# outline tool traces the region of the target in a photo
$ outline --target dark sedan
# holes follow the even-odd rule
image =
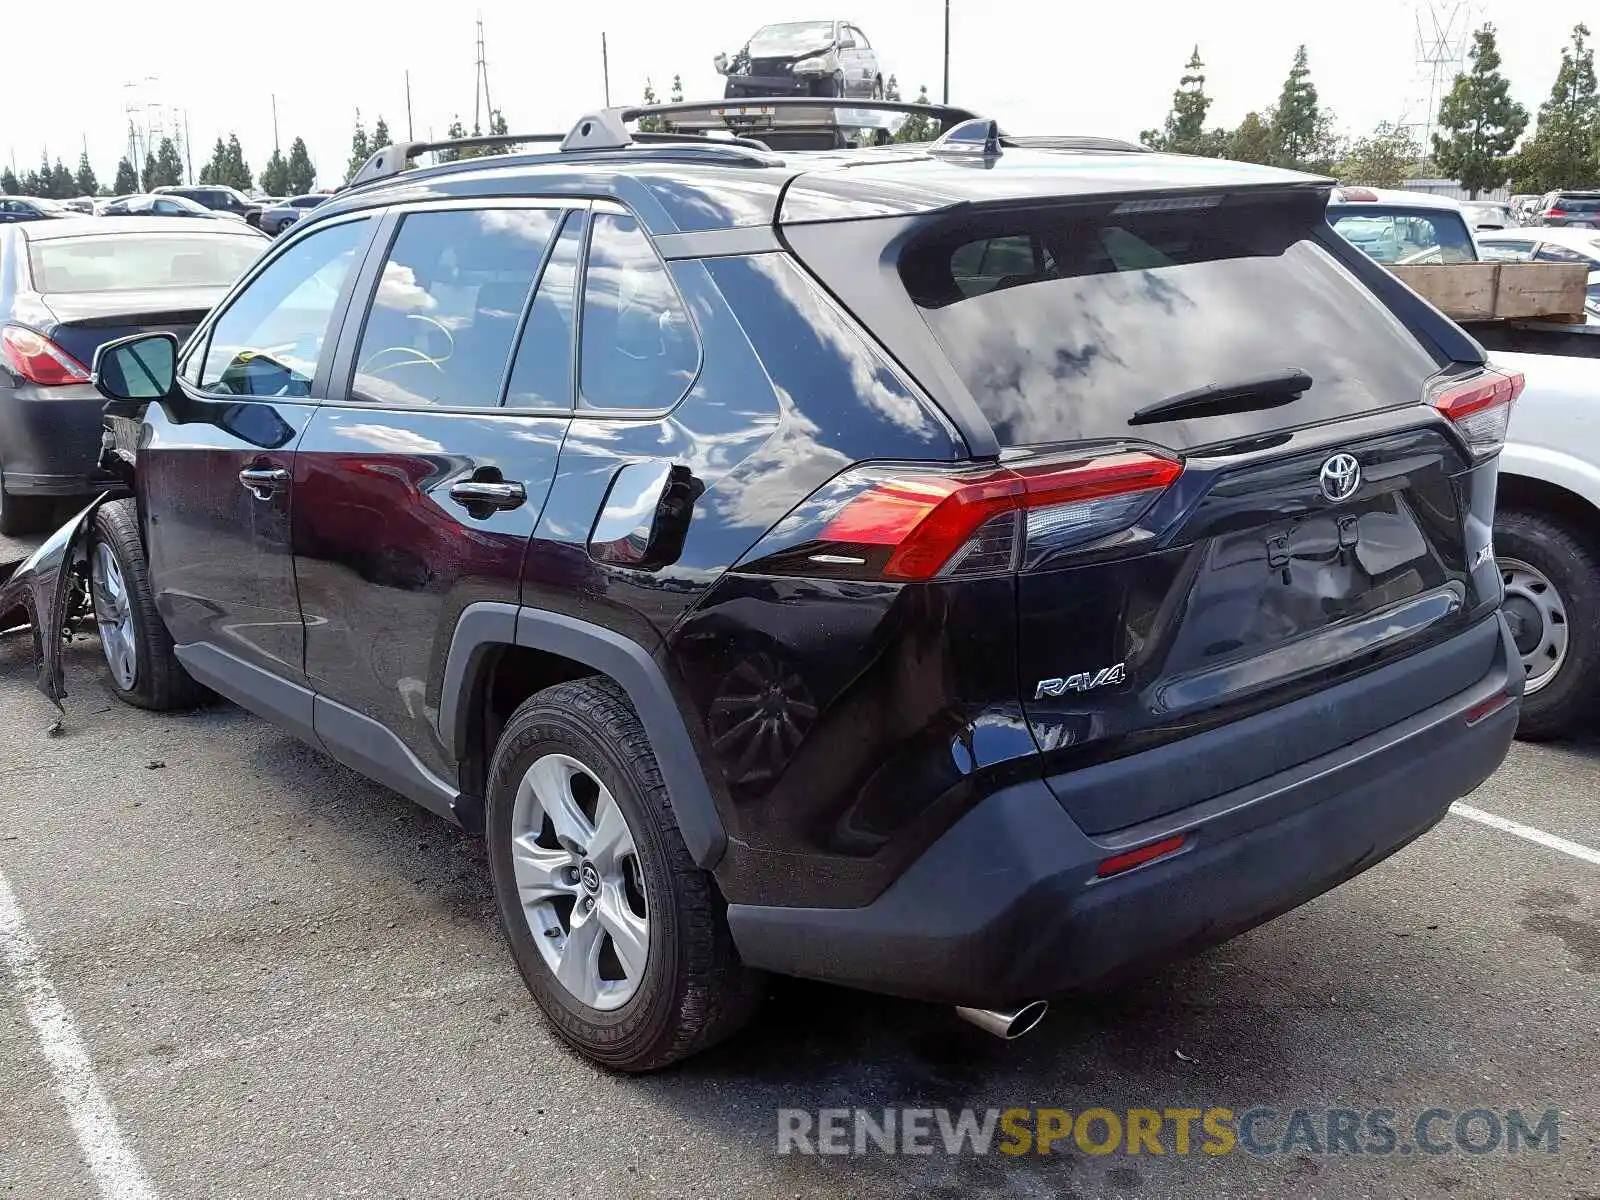
[[[0,195],[0,224],[35,221],[71,216],[70,212],[55,201],[37,197]]]
[[[107,203],[100,211],[100,215],[110,217],[169,217],[213,219],[243,224],[243,218],[233,214],[210,209],[184,196],[161,194],[136,194]]]
[[[0,226],[0,534],[27,533],[48,525],[58,498],[86,496],[100,483],[101,399],[89,382],[89,365],[101,343],[136,332],[168,330],[183,338],[260,254],[269,240],[240,222],[137,217],[113,222],[91,217],[70,218]]]

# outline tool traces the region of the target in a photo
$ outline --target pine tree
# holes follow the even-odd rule
[[[372,152],[367,133],[357,108],[354,129],[351,142],[351,150],[344,179],[347,184],[368,160]]]
[[[501,109],[496,108],[491,111],[490,115],[489,134],[497,136],[503,136],[509,134],[509,127]]]
[[[377,120],[368,143],[368,152],[374,152],[392,144],[392,138],[384,118],[380,115]]]
[[[204,185],[214,185],[226,182],[226,176],[228,168],[228,147],[220,135],[216,141],[210,159],[202,166],[197,178],[198,183]]]
[[[1527,110],[1510,98],[1508,81],[1498,72],[1501,64],[1494,25],[1488,23],[1475,33],[1467,71],[1459,74],[1439,107],[1438,122],[1449,136],[1432,136],[1433,157],[1439,169],[1455,178],[1474,200],[1481,191],[1499,188],[1510,177],[1510,155],[1528,123]]]
[[[1141,141],[1150,148],[1168,152],[1221,158],[1227,148],[1228,133],[1219,128],[1206,131],[1205,119],[1212,102],[1205,92],[1204,64],[1196,44],[1173,98],[1173,105],[1162,130],[1146,130],[1141,135]]]
[[[683,86],[681,79],[681,75],[675,74],[673,78],[671,90],[669,94],[669,102],[675,104],[683,102],[684,98]]]
[[[1240,124],[1228,137],[1225,157],[1242,162],[1265,164],[1271,160],[1274,147],[1273,133],[1270,122],[1263,119],[1260,113],[1252,111],[1247,114]]]
[[[289,192],[289,166],[279,149],[274,150],[260,173],[259,182],[262,190],[269,196],[286,196]]]
[[[51,171],[50,179],[49,194],[53,199],[71,199],[77,194],[72,172],[57,158]]]
[[[155,176],[155,186],[180,186],[184,180],[184,165],[176,145],[171,137],[163,137],[159,143],[154,158]]]
[[[0,171],[0,194],[11,195],[18,195],[22,194],[21,182],[12,170],[8,167]]]
[[[253,173],[244,157],[239,139],[236,134],[230,133],[227,146],[227,175],[221,182],[247,193],[252,190],[254,183]]]
[[[661,118],[647,115],[640,118],[637,124],[638,132],[661,132]],[[647,107],[655,106],[660,103],[649,78],[647,77],[642,104]]]
[[[287,181],[286,192],[293,195],[309,194],[315,186],[317,177],[315,169],[310,159],[307,147],[302,138],[296,137],[291,145],[287,167]]]
[[[99,184],[88,157],[87,152],[83,151],[80,155],[80,159],[74,179],[75,194],[81,196],[95,196],[99,189]]]
[[[885,99],[889,101],[900,102],[902,98],[897,78],[892,73],[887,82],[885,90]]]
[[[124,157],[119,160],[113,184],[113,195],[126,195],[138,192],[140,185],[138,171],[129,157]]]
[[[1273,150],[1271,160],[1274,165],[1303,170],[1315,161],[1322,133],[1317,89],[1310,79],[1306,47],[1302,44],[1297,49],[1290,72],[1285,82],[1273,115]]]
[[[453,119],[445,134],[449,140],[457,140],[468,136],[458,114]],[[465,151],[450,149],[437,151],[437,161],[442,163],[455,161],[461,158],[465,154],[470,155],[470,149]]]
[[[1586,43],[1591,31],[1581,23],[1573,29],[1571,46],[1563,48],[1561,66],[1548,100],[1540,108],[1536,133],[1525,145],[1514,167],[1518,187],[1535,192],[1600,185],[1600,94],[1597,90],[1593,48]]]
[[[931,117],[920,113],[913,113],[908,116],[894,136],[894,141],[901,143],[914,143],[932,141],[937,135],[937,125]],[[926,85],[920,88],[914,102],[920,104],[931,104]]]
[[[26,196],[43,196],[38,171],[30,170],[23,174],[19,182],[19,194]]]

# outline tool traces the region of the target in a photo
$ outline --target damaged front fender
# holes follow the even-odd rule
[[[87,562],[86,533],[98,508],[113,495],[105,492],[52,534],[10,573],[0,590],[0,628],[27,624],[33,631],[37,686],[59,710],[65,693],[61,653],[74,600],[74,573]]]

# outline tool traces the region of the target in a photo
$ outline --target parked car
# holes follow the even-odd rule
[[[1578,228],[1542,227],[1478,234],[1477,241],[1483,258],[1496,261],[1583,262],[1600,267],[1600,228],[1589,230]]]
[[[95,202],[95,213],[102,216],[111,205],[119,205],[125,201],[132,199],[135,194],[128,194],[105,198],[98,198]]]
[[[95,199],[90,196],[82,196],[64,200],[59,202],[62,208],[70,212],[82,215],[95,215]]]
[[[1479,231],[1488,230],[1501,230],[1515,227],[1518,223],[1509,206],[1495,201],[1459,201],[1462,211],[1472,228]]]
[[[56,201],[38,197],[0,195],[0,225],[65,217],[72,214]]]
[[[1534,216],[1534,223],[1545,227],[1574,227],[1600,229],[1600,191],[1559,191],[1547,194]]]
[[[46,526],[59,498],[82,498],[109,480],[97,466],[101,442],[101,399],[90,384],[89,365],[102,342],[153,329],[184,337],[268,243],[261,235],[235,223],[139,218],[110,222],[94,218],[73,218],[0,228],[0,534],[30,533]]]
[[[1337,233],[1377,262],[1388,264],[1443,263],[1475,261],[1479,254],[1460,202],[1427,193],[1357,187],[1334,188],[1328,201],[1327,218]]]
[[[257,224],[262,210],[262,205],[250,199],[234,188],[222,185],[206,185],[178,186],[168,185],[154,188],[155,194],[182,197],[214,212],[227,214],[238,218],[252,225]]]
[[[81,545],[115,694],[150,709],[181,708],[216,690],[487,839],[490,873],[512,955],[556,1031],[597,1061],[631,1071],[659,1067],[725,1037],[749,1015],[770,970],[960,1006],[983,1027],[1009,1035],[1035,1024],[1047,996],[1108,980],[1264,921],[1360,872],[1424,832],[1501,763],[1516,721],[1522,673],[1503,621],[1488,528],[1504,417],[1519,381],[1486,365],[1481,348],[1327,227],[1325,180],[1268,168],[1110,149],[1037,149],[1004,141],[992,121],[962,122],[933,145],[781,157],[751,144],[632,144],[617,111],[588,115],[553,153],[410,169],[388,150],[280,240],[183,345],[159,334],[101,347],[94,370],[131,461],[128,495],[83,512],[0,590],[0,612],[64,592]],[[58,678],[60,640],[45,626],[45,690]]]
[[[876,98],[883,97],[883,75],[874,49],[857,25],[841,20],[791,22],[762,26],[732,60],[720,53],[714,61],[718,72],[726,76],[725,98],[789,95]]]
[[[242,219],[235,214],[211,210],[183,196],[168,194],[137,194],[107,203],[101,210],[100,215],[105,217],[146,216],[214,219],[242,223]]]
[[[312,209],[331,198],[326,194],[309,194],[283,200],[272,206],[264,209],[260,217],[259,226],[265,233],[274,236],[282,232]]]
[[[1500,460],[1498,502],[1494,517],[1494,542],[1506,597],[1505,609],[1526,681],[1518,735],[1530,739],[1556,738],[1587,731],[1600,715],[1600,456],[1592,430],[1595,405],[1600,399],[1600,308],[1591,302],[1587,325],[1565,326],[1546,323],[1488,322],[1471,324],[1470,333],[1489,350],[1496,366],[1519,373],[1526,386],[1511,415]],[[1582,263],[1587,255],[1578,251],[1590,235],[1579,229],[1540,229],[1483,233],[1478,241],[1487,259]],[[1461,219],[1454,202],[1439,198],[1430,212],[1418,200],[1412,214],[1444,232]],[[1588,294],[1600,301],[1600,271],[1589,275]],[[1464,227],[1445,236],[1456,243],[1469,236]]]

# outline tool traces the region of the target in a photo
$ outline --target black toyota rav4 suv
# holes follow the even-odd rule
[[[43,575],[86,578],[115,690],[132,703],[167,710],[219,692],[440,815],[484,834],[503,927],[527,984],[561,1035],[603,1064],[643,1071],[697,1051],[738,1027],[772,971],[963,1007],[988,1029],[1016,1033],[1055,995],[1111,980],[1256,925],[1357,874],[1421,834],[1498,766],[1513,734],[1522,682],[1490,543],[1497,454],[1520,379],[1487,366],[1481,348],[1328,228],[1328,182],[1271,169],[1051,139],[1045,150],[944,110],[938,143],[780,157],[751,142],[631,141],[616,111],[586,118],[559,149],[408,168],[414,146],[381,151],[352,187],[296,224],[187,340],[135,338],[102,350],[95,367],[130,487],[50,540],[5,594],[70,610]]]

